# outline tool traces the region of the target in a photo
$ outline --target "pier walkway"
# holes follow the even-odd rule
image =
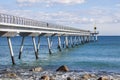
[[[20,60],[21,56],[23,50],[25,37],[30,36],[31,36],[33,43],[36,59],[38,59],[38,55],[40,44],[40,37],[42,36],[46,36],[48,43],[49,54],[52,54],[51,49],[52,44],[51,43],[52,40],[51,39],[52,36],[57,36],[58,38],[58,46],[57,46],[60,52],[62,50],[61,41],[61,37],[62,35],[65,39],[64,41],[66,48],[69,48],[69,45],[68,44],[72,45],[70,46],[72,47],[77,44],[79,43],[83,44],[87,42],[90,42],[92,40],[97,40],[97,34],[99,33],[94,33],[90,31],[86,30],[84,30],[76,28],[66,26],[54,24],[40,21],[29,19],[21,17],[14,16],[0,13],[0,37],[6,37],[8,41],[8,45],[10,50],[11,60],[12,58],[12,63],[15,64],[14,55],[11,41],[11,37],[20,36],[22,37],[22,40],[19,53],[19,57],[18,57]],[[38,44],[36,44],[35,36],[36,37],[38,37]]]

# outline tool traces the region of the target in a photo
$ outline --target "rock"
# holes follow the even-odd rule
[[[16,78],[18,76],[14,73],[8,73],[7,72],[6,77],[12,78]]]
[[[74,80],[70,77],[67,77],[67,80]]]
[[[96,78],[98,77],[94,74],[89,74],[92,78]]]
[[[87,80],[91,78],[92,77],[91,74],[86,74],[81,77],[86,80]]]
[[[50,80],[49,76],[45,75],[43,76],[41,76],[41,80]]]
[[[33,68],[32,71],[35,72],[39,72],[43,71],[42,67],[35,67],[37,68]]]
[[[109,77],[105,76],[101,76],[103,77],[98,78],[98,80],[109,80]]]
[[[63,65],[59,67],[56,71],[64,72],[68,72],[69,70],[67,66]]]
[[[50,80],[55,80],[53,76],[50,76]]]

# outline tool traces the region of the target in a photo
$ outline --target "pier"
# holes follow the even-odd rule
[[[15,64],[14,55],[11,41],[11,37],[13,37],[18,36],[18,35],[22,37],[22,40],[19,52],[19,54],[18,58],[21,59],[21,56],[23,51],[24,45],[24,41],[26,37],[30,36],[33,43],[34,51],[34,53],[37,60],[39,58],[38,54],[39,54],[40,41],[40,37],[43,36],[45,36],[47,40],[48,46],[49,54],[52,54],[51,48],[52,46],[52,38],[53,36],[57,36],[58,38],[58,45],[57,47],[59,51],[62,51],[62,47],[63,47],[61,43],[61,37],[64,37],[64,48],[66,48],[73,47],[78,45],[87,43],[92,41],[96,41],[97,40],[97,36],[98,32],[92,32],[88,30],[84,30],[76,28],[66,26],[55,24],[39,21],[25,18],[11,15],[4,14],[0,13],[0,37],[5,37],[7,38],[8,44],[10,50],[10,54],[13,65]],[[34,37],[38,37],[38,42],[36,45],[36,40],[35,40],[36,38]]]

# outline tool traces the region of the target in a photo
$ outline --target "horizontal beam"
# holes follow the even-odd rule
[[[88,31],[84,31],[80,30],[78,31],[66,29],[59,29],[56,27],[57,28],[52,28],[51,26],[51,28],[40,26],[39,27],[37,26],[21,25],[15,24],[4,23],[0,23],[0,29],[5,29],[16,30],[21,32],[22,31],[28,32],[29,31],[35,31],[33,32],[39,31],[37,32],[43,31],[56,32],[60,32],[64,33],[62,32],[75,33],[91,33]]]
[[[89,34],[85,34],[73,33],[53,33],[41,32],[42,33],[34,32],[19,32],[21,33],[10,31],[0,31],[0,37],[11,37],[18,36],[19,35],[23,37],[30,36],[91,36]]]
[[[39,36],[41,34],[39,33],[32,33],[24,32],[20,32],[19,35],[24,37],[27,36]]]
[[[0,37],[13,37],[17,35],[17,32],[11,32],[5,31],[7,32],[3,31],[0,31]]]

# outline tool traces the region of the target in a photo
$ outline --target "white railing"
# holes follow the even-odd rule
[[[83,30],[75,28],[64,26],[50,23],[39,21],[25,18],[21,17],[14,16],[0,13],[0,23],[4,23],[15,24],[23,25],[34,26],[41,27],[52,28],[64,30],[68,30],[80,32],[89,33],[91,32],[87,30]]]

